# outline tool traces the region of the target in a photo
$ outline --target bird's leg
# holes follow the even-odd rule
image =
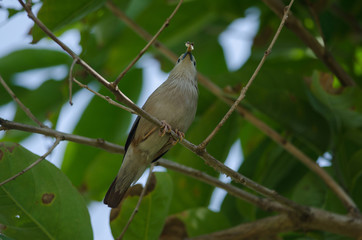
[[[172,128],[165,120],[161,120],[162,126],[161,124],[160,131],[159,135],[162,137],[166,134],[164,133],[170,133]]]
[[[172,141],[172,144],[175,145],[180,141],[181,141],[185,138],[185,134],[177,129],[175,131],[176,135],[177,133],[178,138],[174,139],[174,141]]]
[[[155,127],[153,128],[147,133],[143,136],[143,140],[147,139],[157,128],[158,127]]]

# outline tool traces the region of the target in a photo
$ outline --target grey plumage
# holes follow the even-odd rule
[[[187,52],[181,55],[175,66],[170,73],[168,79],[155,90],[149,97],[143,107],[145,111],[159,119],[163,120],[171,126],[173,130],[178,130],[185,133],[194,119],[196,113],[198,94],[196,75],[196,62],[191,52],[191,48],[189,45]],[[161,137],[158,130],[155,131],[155,125],[145,119],[138,117],[134,123],[127,140],[125,147],[125,153],[122,165],[115,179],[111,185],[104,199],[104,203],[113,208],[117,207],[124,196],[128,188],[138,180],[151,162],[155,161],[165,154],[173,145],[174,139],[168,134]]]

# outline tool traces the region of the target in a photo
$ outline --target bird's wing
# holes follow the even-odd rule
[[[153,159],[152,163],[156,161],[162,157],[162,156],[168,152],[168,150],[174,145],[172,144],[173,140],[171,136],[169,140],[166,144],[165,144],[155,156],[157,156]]]
[[[125,153],[126,153],[128,148],[132,141],[135,135],[136,130],[140,120],[140,116],[138,116],[133,124],[133,125],[126,141],[125,148]]]

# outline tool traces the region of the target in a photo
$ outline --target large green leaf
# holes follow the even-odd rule
[[[41,8],[38,13],[37,17],[52,31],[55,31],[60,29],[66,25],[74,22],[79,20],[89,13],[94,11],[104,4],[104,0],[80,0],[76,1],[68,0],[59,1],[55,0],[44,0]],[[32,30],[33,42],[34,43],[38,42],[41,38],[45,36],[45,33],[35,24]]]
[[[92,239],[92,232],[89,214],[84,200],[67,178],[60,170],[44,159],[43,161],[24,174],[18,177],[14,180],[0,187],[0,224],[3,225],[2,232],[11,238],[20,239]],[[39,158],[35,155],[17,144],[5,142],[0,144],[0,182],[14,175],[19,172]]]
[[[72,61],[70,56],[63,52],[54,50],[44,49],[22,49],[20,50],[14,51],[5,56],[0,59],[0,72],[3,78],[6,79],[17,73],[23,72],[29,70],[44,68],[54,66],[65,64],[70,65]]]
[[[155,189],[151,189],[151,192],[147,193],[142,200],[138,211],[126,232],[123,239],[133,239],[137,240],[146,239],[157,239],[160,235],[167,216],[168,215],[170,203],[172,199],[173,186],[171,177],[166,173],[156,172],[151,179],[151,186]],[[140,192],[134,196],[128,195],[121,203],[120,208],[111,210],[111,225],[112,233],[115,238],[119,237],[120,234],[127,223],[139,199]],[[133,190],[137,189],[136,185]]]
[[[295,187],[293,193],[292,200],[301,204],[309,206],[318,207],[322,207],[324,204],[326,196],[326,187],[320,180],[317,176],[310,172],[304,176]]]
[[[332,117],[331,121],[336,121],[340,124],[336,124],[335,128],[341,128],[342,123],[344,127],[351,128],[357,128],[362,127],[362,91],[357,88],[345,88],[342,93],[338,94],[332,94],[327,92],[323,87],[320,80],[320,73],[314,72],[312,80],[311,91],[316,98],[323,104],[324,108],[328,109],[328,113],[323,112],[327,119]],[[317,109],[319,109],[315,103]]]

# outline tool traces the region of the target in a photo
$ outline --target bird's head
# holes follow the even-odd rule
[[[196,78],[196,72],[197,74],[196,65],[196,61],[194,57],[191,52],[193,49],[193,43],[188,42],[186,43],[187,51],[181,55],[178,59],[174,68],[172,71],[173,72],[176,74],[180,74],[189,76],[191,78]]]

